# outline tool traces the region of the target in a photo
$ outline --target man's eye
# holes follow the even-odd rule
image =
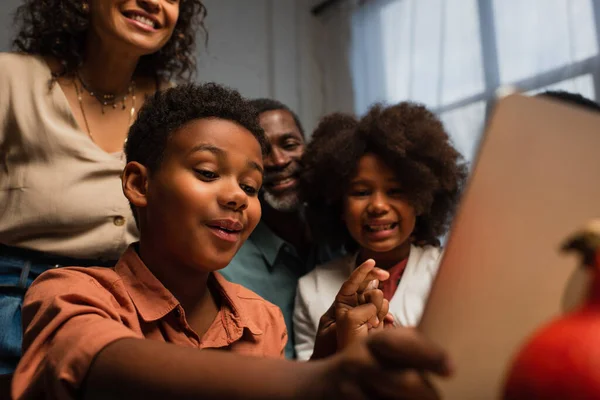
[[[283,145],[283,147],[284,149],[290,151],[294,150],[298,148],[300,144],[296,142],[288,142]]]

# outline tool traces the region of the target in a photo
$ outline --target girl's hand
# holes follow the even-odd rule
[[[390,305],[383,297],[383,293],[378,287],[379,282],[389,278],[389,272],[375,267],[375,262],[369,259],[356,268],[342,286],[329,310],[321,317],[315,341],[315,348],[311,359],[321,358],[333,354],[337,350],[342,349],[352,342],[359,338],[364,337],[368,334],[369,330],[374,328],[383,329],[384,323]]]
[[[375,326],[369,320],[369,333],[383,330],[385,328],[396,327],[393,315],[389,311],[389,301],[383,298],[383,293],[379,288],[379,280],[372,280],[367,286],[361,297],[359,295],[359,304],[374,303],[379,311],[377,316],[380,323]]]

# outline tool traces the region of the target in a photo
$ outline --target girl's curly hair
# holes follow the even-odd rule
[[[389,107],[375,104],[360,121],[347,114],[332,114],[321,121],[305,151],[302,160],[304,169],[300,179],[302,201],[307,202],[307,217],[315,235],[333,245],[345,245],[348,250],[353,250],[358,246],[351,237],[342,219],[343,205],[351,179],[356,173],[356,168],[362,156],[368,153],[376,155],[395,172],[417,214],[416,224],[412,236],[415,243],[421,245],[440,245],[439,237],[446,233],[460,196],[467,174],[467,166],[459,152],[452,145],[449,136],[438,118],[423,106],[408,101]]]
[[[14,21],[18,31],[13,43],[13,49],[26,53],[53,57],[62,63],[63,69],[60,75],[72,75],[82,63],[85,50],[85,34],[89,27],[89,16],[84,10],[82,1],[70,0],[24,0],[23,4],[17,8]],[[168,80],[175,79],[189,81],[195,72],[196,63],[193,55],[196,33],[199,27],[206,33],[203,22],[207,10],[201,0],[181,0],[178,20],[171,38],[158,52],[141,57],[135,74]]]

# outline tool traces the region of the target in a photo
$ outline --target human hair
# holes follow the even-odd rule
[[[151,176],[160,166],[170,136],[189,122],[204,118],[217,118],[232,121],[247,129],[258,141],[263,155],[267,153],[268,142],[264,133],[257,120],[254,108],[250,105],[249,101],[241,96],[239,92],[215,83],[204,84],[184,84],[162,91],[157,92],[146,100],[129,132],[125,148],[127,162],[135,161],[145,166]],[[137,224],[138,221],[135,207],[131,206]]]
[[[14,22],[17,27],[17,33],[12,45],[15,50],[30,54],[54,57],[62,64],[62,70],[57,76],[73,75],[82,63],[85,55],[86,34],[89,28],[89,15],[84,9],[84,2],[76,0],[24,0],[23,4],[18,7],[15,14]],[[206,15],[206,9],[201,0],[180,0],[179,17],[170,40],[158,52],[140,57],[135,74],[166,80],[176,79],[189,81],[195,72],[196,64],[194,54],[196,33],[199,27],[206,33],[203,22]]]
[[[552,99],[557,100],[561,102],[573,105],[583,107],[589,111],[600,112],[600,105],[597,103],[585,97],[580,94],[560,90],[548,90],[537,95],[539,96],[546,97]]]
[[[267,139],[255,116],[254,109],[246,99],[237,91],[215,83],[204,84],[184,84],[156,93],[148,98],[140,110],[139,115],[130,129],[125,149],[127,162],[135,161],[145,166],[152,172],[159,168],[170,135],[188,123],[192,121],[204,118],[216,118],[228,120],[236,123],[250,131],[260,144],[262,153],[266,153],[267,145]]]
[[[305,137],[304,130],[299,118],[294,111],[284,104],[274,99],[262,98],[251,100],[251,103],[256,110],[257,115],[270,111],[281,110],[289,112],[292,116],[297,127],[301,134],[303,138]]]
[[[301,196],[306,205],[307,217],[315,235],[333,245],[345,245],[349,251],[356,249],[358,245],[351,237],[342,218],[344,201],[351,181],[356,174],[359,161],[366,154],[374,154],[393,170],[417,216],[412,238],[417,245],[440,245],[439,237],[446,233],[460,196],[467,174],[467,166],[459,152],[454,148],[440,120],[423,106],[408,101],[392,106],[374,105],[360,121],[348,114],[332,114],[321,120],[302,158],[303,170],[300,180]]]

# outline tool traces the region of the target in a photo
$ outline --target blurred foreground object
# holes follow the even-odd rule
[[[600,399],[600,219],[594,219],[586,227],[569,238],[562,247],[562,251],[576,251],[581,257],[583,268],[593,268],[593,280],[587,299],[579,309],[558,318],[538,331],[517,356],[508,377],[504,394],[504,400],[552,400],[556,399],[585,400]]]

